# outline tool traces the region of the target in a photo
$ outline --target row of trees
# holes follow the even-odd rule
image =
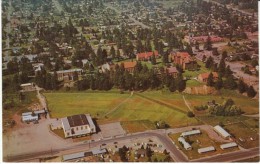
[[[176,79],[172,77],[164,68],[160,68],[160,70],[150,69],[145,65],[142,65],[141,62],[137,62],[137,64],[132,74],[128,72],[130,71],[125,69],[123,64],[119,65],[116,65],[114,70],[108,71],[104,73],[100,73],[98,72],[88,76],[82,80],[77,82],[77,86],[78,90],[85,90],[89,89],[96,90],[109,90],[113,87],[124,90],[137,90],[158,89],[163,87],[167,87],[172,92],[177,91],[182,92],[186,87],[186,83],[183,79],[181,72]]]

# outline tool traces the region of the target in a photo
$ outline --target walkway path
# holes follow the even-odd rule
[[[104,117],[116,111],[120,106],[128,101],[133,95],[133,91],[132,91],[130,96],[125,99],[125,100],[120,103],[115,107],[111,110],[105,114],[104,114],[103,118]]]

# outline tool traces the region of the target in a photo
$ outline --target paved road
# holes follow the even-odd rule
[[[68,147],[60,149],[54,149],[46,151],[36,152],[28,154],[23,154],[14,156],[10,156],[7,158],[5,158],[5,161],[10,161],[8,162],[17,161],[25,161],[31,159],[35,159],[40,157],[53,155],[58,154],[61,152],[69,151],[73,150],[74,151],[80,151],[91,148],[92,147],[96,147],[102,144],[107,143],[105,144],[122,141],[123,140],[140,138],[153,137],[157,137],[163,144],[170,153],[170,154],[175,161],[188,161],[186,157],[174,146],[173,145],[171,140],[167,137],[166,138],[166,134],[160,134],[156,132],[143,132],[145,133],[140,133],[126,136],[118,138],[112,138],[110,139],[97,141],[89,143],[83,143]]]
[[[212,157],[203,158],[203,159],[194,160],[191,162],[229,162],[236,161],[244,159],[247,159],[252,157],[259,156],[259,147],[256,148],[251,149],[247,149],[234,152],[223,154]]]
[[[59,145],[59,148],[55,149],[50,149],[50,148],[40,151],[34,151],[29,153],[29,152],[22,154],[17,154],[4,159],[10,161],[25,161],[31,159],[35,159],[46,156],[56,155],[60,155],[77,152],[89,150],[90,148],[97,147],[104,143],[109,144],[107,143],[112,143],[122,141],[140,138],[154,137],[158,138],[169,152],[174,161],[181,162],[187,162],[188,160],[186,156],[179,150],[175,147],[171,140],[167,135],[169,133],[173,133],[171,134],[183,132],[188,130],[192,130],[192,128],[199,128],[207,132],[210,138],[212,138],[220,142],[228,142],[219,136],[218,136],[211,126],[207,125],[197,125],[199,126],[194,126],[179,128],[163,130],[165,129],[157,130],[155,130],[138,133],[132,134],[127,134],[129,135],[119,137],[101,140],[87,143],[83,142],[81,143],[77,143],[63,144],[64,146]],[[58,141],[56,142],[62,142],[60,141],[56,140]]]

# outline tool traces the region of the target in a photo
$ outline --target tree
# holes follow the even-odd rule
[[[58,83],[57,72],[55,71],[51,79],[52,87],[52,89],[57,90],[58,88]]]
[[[189,111],[187,114],[188,117],[194,117],[195,116],[193,112]]]
[[[110,50],[110,54],[114,60],[114,57],[115,59],[116,53],[113,45]]]
[[[155,55],[153,52],[151,59],[152,66],[153,65],[157,64],[156,63],[156,60]]]
[[[248,98],[249,97],[255,97],[256,93],[256,92],[252,86],[250,86],[247,91]]]
[[[220,90],[223,86],[223,82],[221,77],[219,76],[217,81],[216,82],[214,86],[216,90]]]
[[[214,78],[212,72],[211,72],[208,77],[207,82],[207,86],[211,86],[211,88],[214,84]]]
[[[208,34],[208,37],[206,43],[204,45],[204,49],[208,50],[212,50],[212,44],[210,36]]]
[[[231,75],[232,76],[228,76],[224,83],[224,87],[227,89],[232,89],[230,90],[235,89],[236,89],[237,85],[235,81],[233,76]]]
[[[243,92],[247,91],[247,86],[244,82],[244,81],[240,79],[238,82],[237,88],[238,88],[239,93],[245,93]]]
[[[209,69],[213,67],[214,63],[214,61],[212,57],[210,56],[211,57],[207,58],[205,65],[205,67]]]
[[[225,74],[226,64],[225,63],[225,59],[223,58],[221,58],[218,68],[218,72],[221,76]]]
[[[117,49],[117,53],[116,54],[118,60],[118,62],[121,56],[120,51],[121,50]]]

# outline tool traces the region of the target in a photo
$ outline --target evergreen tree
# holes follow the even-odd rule
[[[221,77],[219,76],[217,81],[216,82],[214,86],[216,90],[220,90],[223,86],[223,82]]]
[[[225,61],[223,57],[220,61],[218,68],[218,72],[221,76],[225,74],[225,72],[226,66]]]
[[[212,72],[211,72],[208,77],[207,82],[207,86],[212,86],[210,87],[214,86],[214,78]]]
[[[237,88],[238,86],[239,93],[245,93],[243,92],[247,91],[247,85],[243,82],[244,81],[240,79],[238,82]]]
[[[112,57],[112,59],[114,59],[116,55],[116,53],[113,45],[110,50],[110,54]]]
[[[204,45],[204,49],[208,50],[212,50],[212,44],[210,36],[208,36],[206,43]]]
[[[232,76],[228,76],[224,83],[224,87],[227,89],[232,89],[230,90],[235,89],[236,89],[237,85],[235,81],[233,76],[231,75]]]
[[[247,93],[248,97],[255,97],[256,93],[256,92],[252,86],[251,86],[247,89]]]
[[[156,63],[156,60],[155,55],[153,52],[151,59],[152,66],[153,65],[157,64]]]

